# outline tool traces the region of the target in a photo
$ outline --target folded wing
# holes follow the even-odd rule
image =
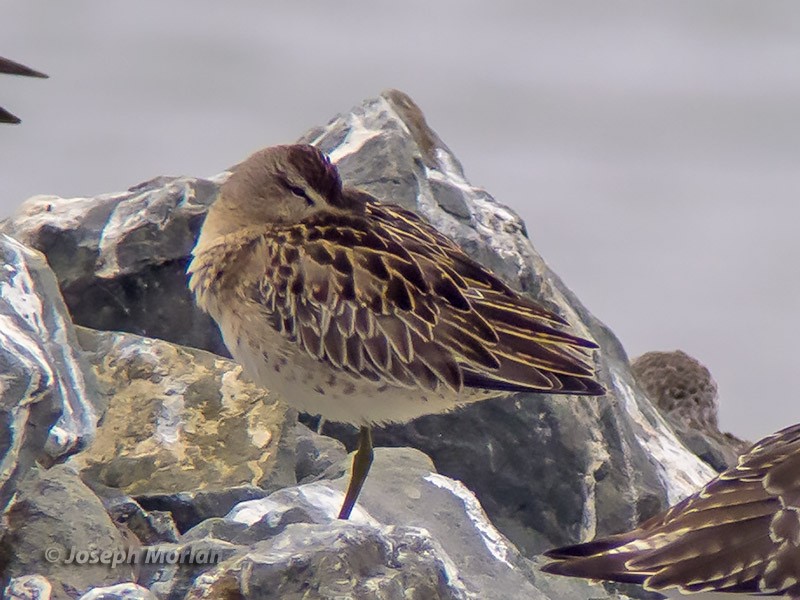
[[[274,231],[265,241],[268,265],[259,289],[274,326],[301,345],[311,355],[358,376],[390,382],[394,385],[459,391],[468,386],[487,390],[532,391],[571,394],[603,394],[603,389],[595,380],[590,351],[597,345],[567,331],[566,321],[509,288],[420,218],[399,208],[364,199],[364,214],[320,213],[302,223]]]
[[[552,550],[546,555],[558,561],[546,565],[543,570],[556,574],[643,584],[648,590],[659,591],[678,589],[688,592],[713,591],[777,594],[800,598],[800,423],[783,430],[759,442],[741,457],[737,466],[723,473],[696,493],[632,531],[582,544]]]

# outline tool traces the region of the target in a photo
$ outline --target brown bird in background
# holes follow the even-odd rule
[[[2,57],[0,57],[0,73],[32,77],[47,78],[48,76],[23,65]],[[0,106],[0,123],[17,124],[21,122],[19,118]]]
[[[240,164],[223,186],[204,223],[189,266],[190,286],[199,306],[215,318],[228,349],[250,377],[302,411],[360,427],[360,437],[347,494],[339,516],[347,519],[372,463],[372,425],[406,422],[422,415],[446,412],[465,404],[511,392],[600,395],[605,391],[595,380],[591,351],[597,345],[570,332],[565,320],[512,289],[464,253],[458,245],[415,214],[396,205],[381,203],[367,193],[342,185],[337,169],[322,152],[310,145],[288,145],[262,149]]]
[[[545,555],[556,560],[542,568],[545,572],[562,575],[640,584],[648,590],[668,594],[700,594],[700,598],[741,598],[745,595],[790,598],[800,600],[800,423],[776,433],[758,442],[739,458],[738,465],[722,473],[699,491],[631,531],[549,551]]]

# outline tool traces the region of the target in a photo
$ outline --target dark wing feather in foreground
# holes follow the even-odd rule
[[[0,57],[0,73],[33,77],[46,78],[47,75],[29,68],[21,64],[2,57]],[[20,119],[0,106],[0,123],[16,124],[20,123]]]
[[[0,57],[0,73],[24,76],[43,78],[47,78],[47,75],[32,69],[21,64],[2,57]]]
[[[22,121],[17,117],[0,106],[0,123],[14,124],[18,124]]]
[[[545,566],[543,571],[563,575],[643,584],[650,591],[663,591],[676,588],[686,592],[714,591],[760,593],[800,598],[800,423],[765,438],[740,457],[738,465],[721,474],[698,492],[632,531],[582,544],[552,550],[545,555],[558,560]]]
[[[345,200],[361,206],[361,210],[345,214],[334,212],[318,213],[303,222],[277,230],[259,240],[268,259],[267,275],[256,285],[275,327],[302,345],[312,356],[359,376],[403,386],[438,389],[440,385],[458,392],[465,387],[514,391],[540,391],[568,394],[604,394],[604,390],[595,380],[590,351],[597,345],[567,332],[564,320],[516,293],[466,255],[461,249],[417,216],[398,207],[377,203],[368,195],[345,188]]]

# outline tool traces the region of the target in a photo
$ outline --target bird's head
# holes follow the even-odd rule
[[[235,167],[231,176],[221,187],[219,196],[209,211],[203,235],[207,240],[251,226],[274,224],[294,224],[320,210],[335,209],[342,201],[342,185],[337,169],[321,151],[311,145],[284,145],[270,147],[260,150]]]

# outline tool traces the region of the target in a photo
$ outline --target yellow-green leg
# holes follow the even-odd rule
[[[355,504],[368,474],[373,460],[373,451],[371,427],[362,426],[360,430],[359,443],[353,459],[351,476],[349,482],[344,502],[339,514],[339,518],[344,520],[348,519]]]

